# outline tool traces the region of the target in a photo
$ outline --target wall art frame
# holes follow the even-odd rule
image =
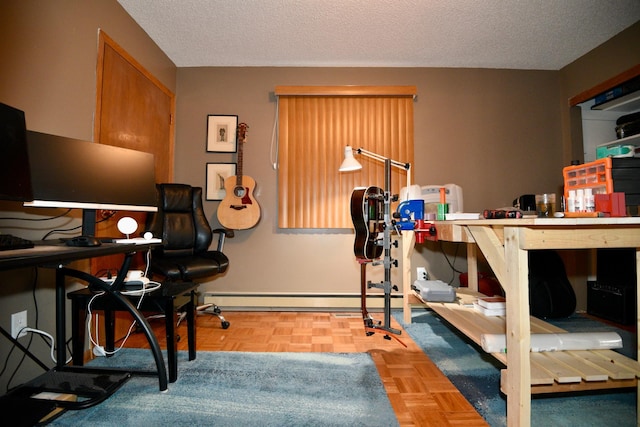
[[[228,178],[236,175],[237,167],[237,163],[232,162],[228,163],[206,163],[206,186],[205,195],[206,200],[216,201],[217,200],[223,200],[226,194],[226,191],[224,185],[224,181]]]
[[[232,153],[237,151],[237,133],[238,115],[207,115],[207,139],[206,152],[228,152]]]

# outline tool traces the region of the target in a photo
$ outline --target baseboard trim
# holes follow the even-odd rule
[[[213,303],[217,305],[223,310],[231,311],[258,310],[265,311],[361,311],[361,294],[300,294],[268,293],[264,294],[242,293],[224,293],[206,292],[204,296],[204,304]],[[384,295],[367,295],[367,309],[371,311],[380,311],[384,309]],[[391,308],[402,308],[402,294],[391,295],[390,302]]]

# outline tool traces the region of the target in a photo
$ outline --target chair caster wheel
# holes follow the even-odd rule
[[[226,321],[222,321],[224,322],[221,322],[222,329],[228,329],[230,325],[230,322]]]

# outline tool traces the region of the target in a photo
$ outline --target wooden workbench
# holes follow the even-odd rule
[[[481,251],[506,293],[506,317],[492,319],[456,303],[428,303],[433,309],[477,343],[482,333],[505,333],[507,338],[507,353],[493,354],[508,367],[502,374],[501,388],[507,396],[507,425],[512,426],[529,426],[531,418],[531,394],[638,386],[637,378],[640,374],[640,363],[610,350],[530,353],[530,333],[558,332],[558,329],[529,315],[528,263],[528,250],[545,249],[636,248],[637,279],[640,284],[640,217],[620,218],[553,218],[443,221],[435,223],[438,240],[467,243],[467,259],[469,266],[469,290],[458,292],[463,299],[473,298],[477,288],[477,270],[476,247]],[[411,256],[415,243],[415,231],[403,231],[403,267],[404,321],[411,323],[411,305],[424,302],[411,290]]]

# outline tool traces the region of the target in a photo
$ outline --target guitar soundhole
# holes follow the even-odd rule
[[[240,186],[236,186],[234,189],[234,195],[237,197],[241,198],[245,196],[246,194],[246,190],[244,187]]]

